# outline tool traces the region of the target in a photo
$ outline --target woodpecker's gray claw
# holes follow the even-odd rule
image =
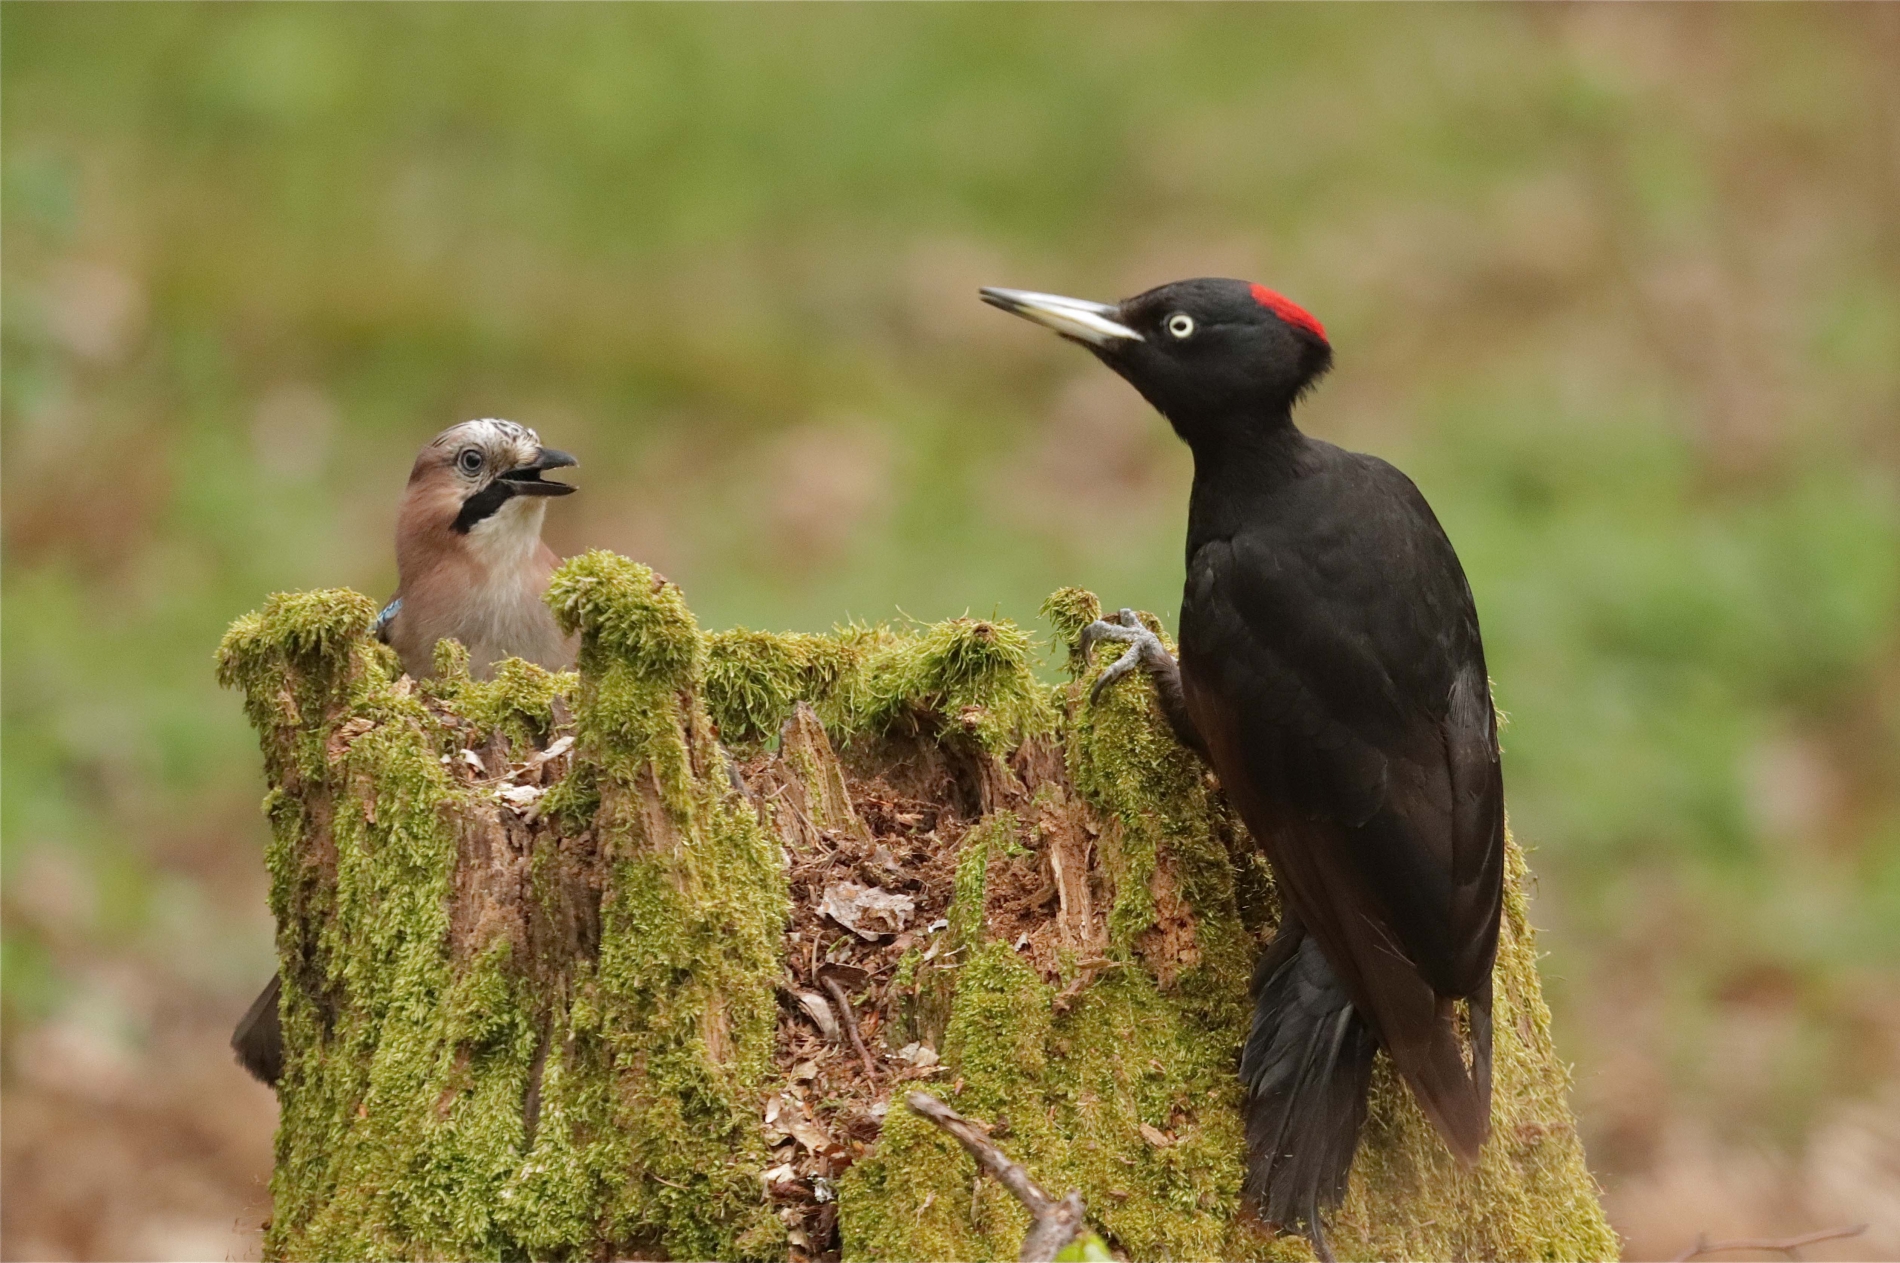
[[[1114,619],[1099,619],[1084,627],[1079,636],[1078,649],[1084,658],[1089,656],[1096,642],[1103,639],[1126,642],[1137,639],[1137,633],[1145,631],[1133,609],[1123,608]]]
[[[1103,640],[1127,643],[1130,647],[1096,679],[1090,691],[1090,705],[1096,704],[1105,689],[1146,662],[1166,659],[1168,655],[1159,638],[1145,627],[1132,609],[1122,608],[1114,620],[1100,619],[1086,626],[1079,635],[1078,646],[1085,659],[1090,655],[1095,644]]]
[[[1090,705],[1096,705],[1104,691],[1112,684],[1135,669],[1140,663],[1143,656],[1140,644],[1134,644],[1127,650],[1097,678],[1090,691]]]

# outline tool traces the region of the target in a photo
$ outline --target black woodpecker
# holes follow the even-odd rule
[[[1320,1214],[1342,1198],[1363,1122],[1374,1052],[1383,1046],[1453,1154],[1473,1164],[1490,1124],[1492,978],[1502,897],[1504,814],[1495,718],[1474,602],[1455,550],[1416,485],[1389,463],[1306,436],[1292,423],[1292,406],[1331,365],[1332,350],[1319,321],[1266,287],[1224,278],[1170,283],[1114,305],[1006,289],[983,289],[984,300],[1084,345],[1166,417],[1194,455],[1178,663],[1128,611],[1084,629],[1084,648],[1104,638],[1130,645],[1096,690],[1138,666],[1153,676],[1162,708],[1178,737],[1204,757],[1268,858],[1282,897],[1284,918],[1255,971],[1253,1024],[1239,1062],[1247,1096],[1248,1194],[1269,1221],[1303,1226],[1321,1258],[1330,1258]]]

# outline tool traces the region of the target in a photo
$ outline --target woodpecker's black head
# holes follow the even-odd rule
[[[1320,323],[1297,305],[1263,286],[1233,279],[1201,278],[1166,284],[1113,305],[1024,291],[984,288],[980,292],[986,302],[1040,323],[1087,347],[1134,386],[1188,440],[1210,429],[1285,415],[1291,404],[1331,366],[1331,349]]]

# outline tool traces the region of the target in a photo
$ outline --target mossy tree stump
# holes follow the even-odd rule
[[[1234,1061],[1246,1027],[1251,960],[1277,915],[1270,876],[1202,766],[1174,744],[1140,681],[1126,681],[1092,709],[1081,701],[1094,667],[1071,658],[1068,684],[1037,680],[1029,635],[1007,623],[960,619],[913,631],[851,626],[829,635],[700,632],[677,589],[625,558],[593,552],[562,568],[548,600],[584,643],[577,673],[558,676],[512,661],[490,682],[470,680],[453,644],[440,649],[437,680],[415,684],[367,634],[373,603],[349,591],[278,596],[233,627],[220,650],[220,678],[242,688],[265,754],[287,1057],[266,1252],[273,1257],[1014,1258],[1027,1218],[944,1134],[889,1102],[922,1085],[996,1126],[1010,1153],[1049,1188],[1082,1190],[1092,1220],[1129,1258],[1310,1258],[1303,1239],[1279,1237],[1239,1210],[1243,1147]],[[1616,1253],[1568,1111],[1566,1070],[1552,1051],[1513,845],[1498,966],[1494,1127],[1479,1168],[1462,1172],[1382,1062],[1363,1146],[1332,1235],[1343,1258],[1602,1258]],[[1095,597],[1065,589],[1045,609],[1063,643],[1097,612]],[[848,1002],[875,1073],[842,1035]]]

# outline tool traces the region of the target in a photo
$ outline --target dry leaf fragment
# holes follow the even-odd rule
[[[865,887],[849,881],[827,885],[818,910],[866,941],[874,941],[903,929],[914,912],[914,901],[910,896],[888,892],[878,887]]]
[[[339,726],[330,736],[326,745],[327,757],[333,762],[340,760],[351,748],[355,741],[374,727],[374,721],[367,718],[358,717]]]
[[[546,749],[537,753],[528,760],[527,766],[532,767],[539,766],[561,756],[569,751],[574,746],[574,738],[570,735],[559,738]]]
[[[896,1055],[900,1059],[920,1068],[927,1068],[938,1064],[939,1057],[936,1051],[928,1045],[916,1042],[905,1045]]]
[[[819,968],[818,975],[820,983],[834,980],[849,991],[860,988],[871,979],[871,972],[859,966],[840,963],[828,962]]]
[[[787,1108],[780,1115],[780,1124],[804,1148],[814,1153],[824,1153],[837,1147],[828,1134],[814,1123],[804,1118],[801,1112],[794,1108]]]
[[[827,1039],[837,1041],[842,1035],[841,1029],[828,1001],[814,991],[797,990],[795,994],[802,1008]]]
[[[1139,1130],[1144,1139],[1153,1146],[1159,1148],[1168,1147],[1174,1142],[1167,1134],[1148,1124],[1143,1123],[1139,1125]]]

